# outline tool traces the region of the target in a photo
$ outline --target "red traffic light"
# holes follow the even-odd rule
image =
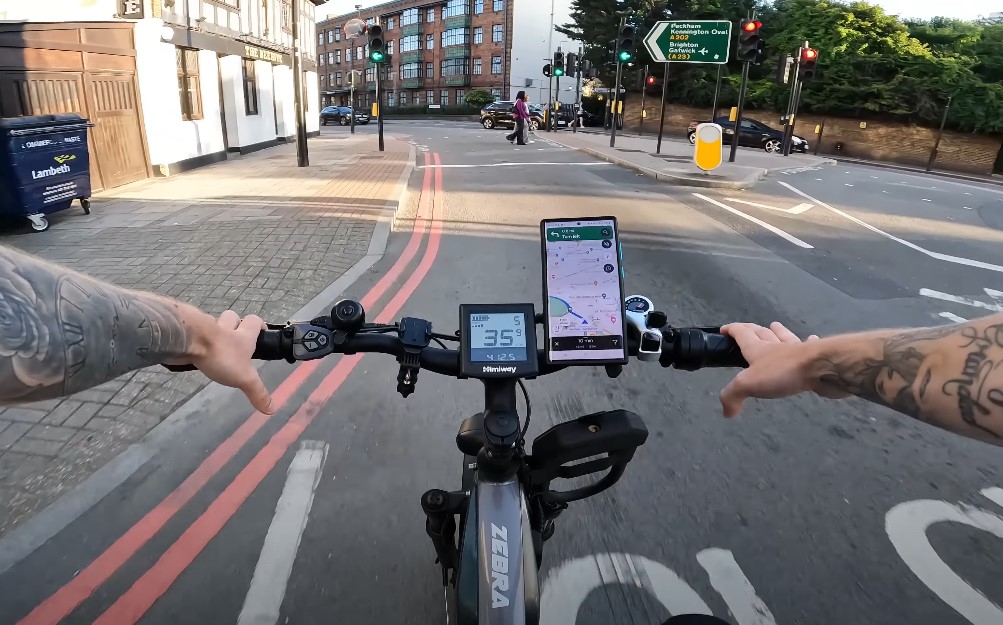
[[[654,85],[656,82],[656,78],[653,76],[648,76],[646,82],[649,85]]]
[[[746,32],[750,33],[760,29],[763,25],[761,21],[755,20],[747,20],[742,23],[741,28]]]
[[[807,49],[803,49],[802,54],[802,58],[806,61],[813,61],[817,59],[818,55],[818,51],[814,49],[809,48]]]

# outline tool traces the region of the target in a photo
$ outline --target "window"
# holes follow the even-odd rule
[[[337,41],[336,42],[341,40],[341,31],[342,27],[339,26],[334,29],[334,41]]]
[[[484,0],[474,0],[474,14],[482,14],[484,9]]]
[[[335,82],[336,86],[340,86],[342,85],[343,77],[343,72],[339,71],[335,73]]]
[[[418,62],[414,62],[412,63],[405,63],[400,66],[400,79],[420,78],[422,74],[422,63]]]
[[[369,47],[368,43],[364,45],[363,53],[364,57],[360,57],[360,59],[363,58],[369,59]]]
[[[475,27],[473,34],[473,43],[478,44],[483,44],[483,27]]]
[[[349,47],[345,49],[345,61],[349,63],[352,62],[352,49]]]
[[[388,91],[386,97],[388,107],[392,107],[396,106],[395,92],[391,91]]]
[[[442,47],[457,45],[464,45],[469,44],[469,29],[464,27],[465,28],[454,28],[443,31],[441,36],[442,42]]]
[[[429,33],[426,37],[426,49],[430,50],[434,50],[435,48],[434,39],[434,35],[430,34]]]
[[[394,53],[394,43],[396,43],[392,40],[388,40],[386,43],[386,52],[391,55]],[[403,48],[402,46],[402,50],[403,52]]]
[[[364,58],[363,54],[363,50],[362,46],[357,46],[356,49],[356,57],[358,60],[362,60]]]
[[[492,89],[491,90],[491,94],[495,99],[497,101],[501,99],[502,95],[501,89],[499,88],[494,88]]]
[[[256,72],[255,61],[250,59],[243,59],[243,84],[245,103],[245,111],[247,115],[256,115],[259,113],[258,108],[258,97],[256,79]]]
[[[341,64],[341,50],[339,49],[334,52],[334,57],[335,61],[337,64]],[[328,57],[329,61],[329,65],[330,64],[331,54],[330,52]]]
[[[464,90],[460,89],[456,89],[456,104],[459,105],[463,104],[464,100],[465,94]]]
[[[482,58],[474,58],[473,61],[473,72],[472,70],[473,75],[482,75]]]
[[[426,62],[426,72],[425,74],[427,78],[434,78],[434,62]]]
[[[492,42],[501,42],[503,39],[503,26],[500,24],[496,24],[492,26]]]
[[[386,30],[392,30],[394,29],[395,19],[392,17],[388,17],[386,23]]]
[[[450,59],[446,59],[441,62],[441,76],[463,76],[468,74],[468,69],[469,59],[465,58],[452,58]]]
[[[375,24],[375,18],[371,17],[366,19],[366,24],[371,26]]]
[[[318,33],[318,44],[319,46],[324,44],[324,34],[325,33],[322,32]]]
[[[328,81],[329,85],[334,85],[335,83],[335,74],[331,72],[328,76]]]
[[[427,90],[426,93],[426,100],[427,104],[434,104],[435,93],[434,90]]]
[[[320,81],[322,86],[325,86],[327,83],[327,76],[325,75],[320,75]]]
[[[502,56],[493,56],[491,64],[491,74],[496,75],[501,74],[501,70]]]
[[[291,32],[291,23],[292,17],[291,0],[281,0],[281,27],[286,32]]]
[[[368,82],[375,82],[375,67],[368,67],[365,71],[365,80]]]
[[[414,51],[421,49],[420,40],[420,35],[412,35],[401,38],[400,52],[402,53]]]
[[[505,3],[504,0],[493,0],[493,10],[496,12],[503,11],[505,7]]]
[[[178,59],[178,94],[182,101],[182,119],[202,119],[202,91],[199,84],[199,51],[191,48],[176,48]]]
[[[435,21],[435,9],[430,7],[427,11],[426,22],[430,23],[434,23]]]
[[[330,65],[334,64],[334,62],[335,56],[333,52],[328,52],[327,55],[327,63]],[[339,52],[339,56],[340,58],[340,54]],[[323,54],[322,57],[323,59]]]
[[[318,63],[320,66],[324,66],[325,64],[325,58],[323,54],[322,54],[319,56]]]
[[[419,12],[417,8],[411,8],[403,11],[401,15],[400,21],[400,25],[403,26],[415,24],[419,23]]]
[[[447,4],[444,8],[444,17],[449,17],[469,14],[469,0],[448,0]]]
[[[443,88],[440,93],[440,104],[443,106],[449,106],[449,90]]]
[[[399,94],[399,103],[401,107],[403,107],[407,105],[407,92],[403,91],[402,90]]]

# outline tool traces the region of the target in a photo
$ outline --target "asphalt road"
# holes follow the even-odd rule
[[[567,509],[544,553],[545,625],[656,624],[680,606],[698,605],[741,625],[868,623],[952,624],[1000,622],[974,597],[1003,606],[1003,522],[997,492],[1001,450],[953,436],[860,401],[831,402],[809,397],[751,404],[741,419],[722,420],[717,395],[729,371],[680,372],[632,362],[615,381],[599,370],[580,368],[526,383],[534,405],[530,438],[559,421],[602,409],[621,407],[643,415],[651,435],[614,489]],[[409,250],[410,232],[394,233],[386,257],[348,291],[361,298],[389,272],[399,278],[369,309],[371,320],[383,310],[430,319],[439,331],[453,331],[461,302],[541,301],[539,219],[615,213],[622,228],[627,292],[648,294],[676,325],[709,325],[735,320],[782,321],[801,334],[824,334],[879,326],[926,325],[988,313],[1003,290],[1003,189],[864,167],[830,167],[774,177],[743,193],[670,187],[540,140],[518,150],[494,133],[469,124],[388,123],[387,132],[408,136],[418,148],[418,165],[441,163],[441,190],[433,168],[417,168],[397,224],[406,226],[424,204],[440,222],[402,273],[390,267]],[[417,498],[429,487],[458,488],[461,458],[452,442],[458,422],[482,408],[479,384],[421,373],[416,393],[405,400],[395,394],[397,364],[387,356],[322,361],[272,419],[246,424],[250,410],[238,395],[224,394],[170,446],[68,528],[0,578],[0,623],[69,623],[363,623],[428,624],[445,622],[440,581]],[[287,475],[302,440],[328,446],[307,519],[297,524]],[[305,370],[273,362],[262,369],[272,389]],[[255,620],[241,608],[266,606],[281,599],[278,619]],[[940,520],[937,510],[951,519],[924,532],[914,524]],[[283,591],[282,553],[292,567]],[[890,515],[897,504],[932,499]],[[248,433],[246,444],[234,446],[233,432]],[[265,554],[272,566],[254,573]],[[949,566],[963,581],[952,588]],[[421,280],[410,297],[407,280]],[[189,475],[206,475],[202,489]]]

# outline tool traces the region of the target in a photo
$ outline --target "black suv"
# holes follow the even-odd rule
[[[480,122],[485,129],[492,129],[498,127],[504,127],[510,129],[515,127],[514,111],[515,103],[511,101],[497,101],[482,107]],[[543,126],[543,116],[542,109],[530,103],[529,108],[530,115],[529,124],[531,130],[537,130]]]
[[[347,106],[328,106],[321,111],[320,116],[321,125],[328,125],[328,123],[337,123],[343,126],[347,126],[351,123],[350,116],[352,113],[352,108]],[[371,117],[363,111],[354,112],[355,119],[355,123],[364,125],[369,123]]]
[[[780,152],[784,132],[772,128],[761,122],[752,119],[744,118],[742,122],[742,129],[739,146],[761,148],[770,153],[776,153]],[[730,144],[734,135],[734,123],[727,117],[718,117],[713,121],[723,128],[723,144]],[[804,138],[794,135],[792,139],[791,149],[803,153],[807,153],[809,147],[807,142]],[[691,144],[695,144],[695,130],[700,121],[694,120],[689,125],[687,136]]]

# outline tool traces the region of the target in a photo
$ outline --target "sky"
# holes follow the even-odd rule
[[[971,20],[995,12],[1003,12],[1003,0],[956,0],[949,2],[942,0],[876,0],[871,3],[881,5],[889,14],[896,14],[904,18],[926,18],[941,16]],[[317,8],[317,16],[322,19],[327,16],[344,14],[352,11],[357,3],[365,7],[381,4],[384,0],[330,0],[327,4]],[[518,0],[523,1],[540,2],[546,0]],[[568,2],[568,0],[557,0],[557,2]]]

